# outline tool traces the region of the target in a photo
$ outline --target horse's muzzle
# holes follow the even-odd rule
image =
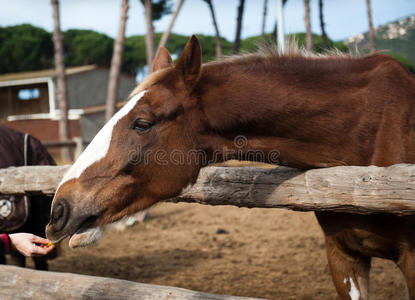
[[[59,198],[53,208],[52,208],[50,221],[46,229],[46,234],[49,239],[55,242],[57,238],[65,227],[67,223],[69,215],[70,208],[68,203],[65,199],[61,198]]]

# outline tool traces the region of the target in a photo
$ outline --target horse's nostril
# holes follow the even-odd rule
[[[59,203],[56,207],[52,216],[52,221],[55,222],[59,220],[63,215],[64,209],[63,205]]]
[[[66,224],[66,222],[68,214],[68,205],[65,199],[60,199],[59,201],[53,209],[52,211],[51,218],[51,223],[53,224],[55,231],[59,231],[63,229]]]

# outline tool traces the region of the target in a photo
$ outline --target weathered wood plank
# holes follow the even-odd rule
[[[67,299],[127,299],[141,299],[145,300],[164,299],[195,299],[228,300],[259,299],[257,298],[250,298],[211,294],[174,287],[146,284],[123,280],[100,277],[66,273],[39,271],[11,266],[0,266],[0,299],[42,299],[46,300]]]
[[[410,215],[415,214],[415,165],[400,164],[385,168],[372,166],[368,167],[335,167],[305,171],[282,167],[272,169],[250,168],[209,167],[202,169],[196,183],[178,197],[168,200],[174,202],[195,202],[212,205],[233,205],[243,207],[258,207],[275,208],[280,207],[303,211],[314,210],[324,210],[365,214],[378,213],[391,213],[401,215]],[[38,193],[53,194],[55,187],[69,166],[55,167],[32,167],[7,168],[0,171],[0,193],[7,194]]]
[[[274,169],[242,168],[221,168],[213,167],[202,169],[195,185],[188,191],[178,197],[174,201],[198,202],[204,204],[218,205],[229,204],[244,207],[254,207],[275,208],[280,207],[303,211],[333,211],[365,214],[378,213],[391,213],[399,215],[408,215],[415,214],[415,165],[400,164],[385,168],[372,166],[368,167],[338,167],[310,170],[305,172],[300,170],[281,167]]]
[[[64,174],[69,169],[70,165],[66,165],[64,166],[36,166],[16,167],[12,167],[4,169],[0,169],[0,194],[37,194],[41,193],[50,195],[54,194],[57,186]]]

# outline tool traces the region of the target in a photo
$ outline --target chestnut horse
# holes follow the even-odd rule
[[[378,54],[360,58],[343,56],[307,57],[298,53],[263,53],[238,56],[202,65],[201,49],[198,40],[192,35],[175,66],[165,48],[160,49],[153,67],[154,72],[133,91],[128,102],[102,129],[61,181],[53,202],[47,233],[49,239],[57,241],[70,236],[70,247],[83,246],[100,239],[102,227],[127,215],[144,209],[161,200],[176,196],[184,189],[195,182],[200,169],[210,162],[235,158],[248,160],[247,153],[252,150],[263,153],[261,160],[267,162],[272,151],[278,151],[280,164],[305,169],[349,165],[369,165],[386,166],[398,163],[415,163],[415,77],[394,59]],[[367,299],[369,291],[369,275],[371,256],[395,260],[405,277],[411,299],[415,299],[415,216],[401,217],[387,214],[365,215],[317,211],[316,215],[325,235],[328,261],[334,284],[341,299]],[[190,153],[192,150],[205,155],[182,163],[172,162],[172,153]],[[245,136],[246,144],[238,145],[233,140],[238,136]]]

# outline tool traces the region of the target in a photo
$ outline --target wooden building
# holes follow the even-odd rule
[[[59,109],[56,94],[56,71],[53,69],[37,71],[14,73],[0,75],[0,123],[30,134],[44,142],[59,140],[58,126]],[[68,98],[68,117],[70,121],[70,130],[71,138],[81,137],[84,142],[88,143],[104,123],[105,104],[109,74],[109,70],[92,65],[66,68]],[[123,102],[136,85],[135,76],[121,75],[120,80],[117,100]]]

